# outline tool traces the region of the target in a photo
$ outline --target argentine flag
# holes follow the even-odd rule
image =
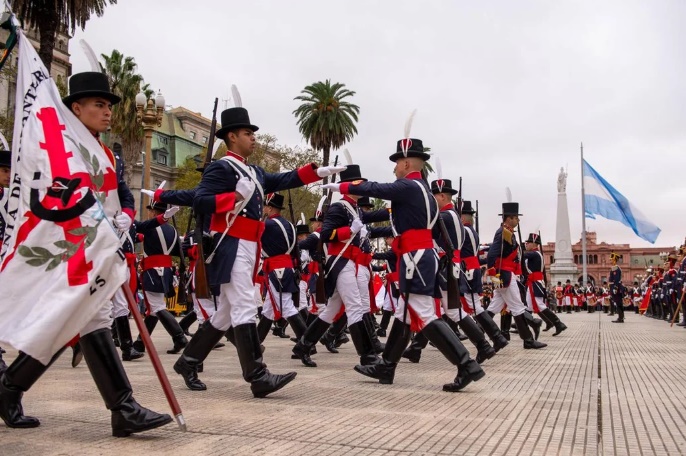
[[[595,219],[596,214],[608,219],[618,221],[629,227],[641,238],[654,244],[661,230],[653,223],[600,175],[583,159],[583,174],[585,217]]]

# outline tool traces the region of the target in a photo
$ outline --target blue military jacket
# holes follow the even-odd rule
[[[463,295],[470,294],[481,294],[483,291],[482,276],[481,269],[478,265],[479,260],[478,257],[479,235],[471,224],[463,224],[464,234],[464,240],[461,249],[461,257],[464,273],[461,277],[460,286],[460,290]]]
[[[143,242],[143,246],[144,258],[155,255],[179,256],[180,244],[177,231],[171,226],[165,223],[159,224],[159,217],[146,221],[151,223],[144,225],[147,222],[136,223],[136,231],[144,235]],[[173,280],[172,269],[168,267],[145,270],[142,274],[142,285],[144,290],[149,292],[170,293],[173,289]],[[157,226],[152,221],[158,220]]]
[[[280,255],[291,255],[293,251],[296,240],[295,229],[291,223],[280,215],[266,218],[264,232],[262,236],[262,249],[265,260],[263,267],[269,262],[268,258]],[[278,291],[294,293],[299,290],[297,285],[293,268],[280,268],[269,273],[269,280]]]
[[[487,259],[487,266],[489,269],[489,275],[500,274],[500,279],[505,287],[509,286],[512,278],[513,271],[509,270],[514,268],[511,266],[518,266],[519,262],[519,245],[516,239],[516,235],[509,229],[501,225],[496,232],[492,243],[489,249]]]

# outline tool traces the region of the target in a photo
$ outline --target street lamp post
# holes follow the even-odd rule
[[[135,164],[140,165],[141,169],[141,189],[145,188],[145,163],[146,151],[141,152],[143,158],[141,162]],[[141,192],[139,196],[139,221],[144,221],[143,212],[143,193]]]
[[[152,134],[155,127],[161,126],[163,112],[165,104],[165,100],[160,91],[155,98],[147,98],[145,93],[141,92],[135,96],[137,119],[143,126],[145,136],[144,167],[142,171],[144,177],[142,181],[145,185],[143,188],[151,189],[151,161]],[[141,195],[141,213],[142,209],[143,194]]]

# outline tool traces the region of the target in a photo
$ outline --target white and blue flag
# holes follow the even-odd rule
[[[618,221],[632,229],[642,239],[654,244],[661,230],[611,185],[587,162],[583,159],[583,173],[585,217],[595,219],[596,214],[608,219]]]

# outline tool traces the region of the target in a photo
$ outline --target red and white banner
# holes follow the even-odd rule
[[[9,191],[7,226],[2,246],[2,262],[0,266],[0,288],[3,297],[0,301],[0,340],[46,364],[55,352],[80,332],[126,279],[126,265],[117,235],[110,221],[120,210],[114,159],[63,103],[57,88],[28,39],[18,30],[18,67],[14,137],[12,148],[12,179]]]

